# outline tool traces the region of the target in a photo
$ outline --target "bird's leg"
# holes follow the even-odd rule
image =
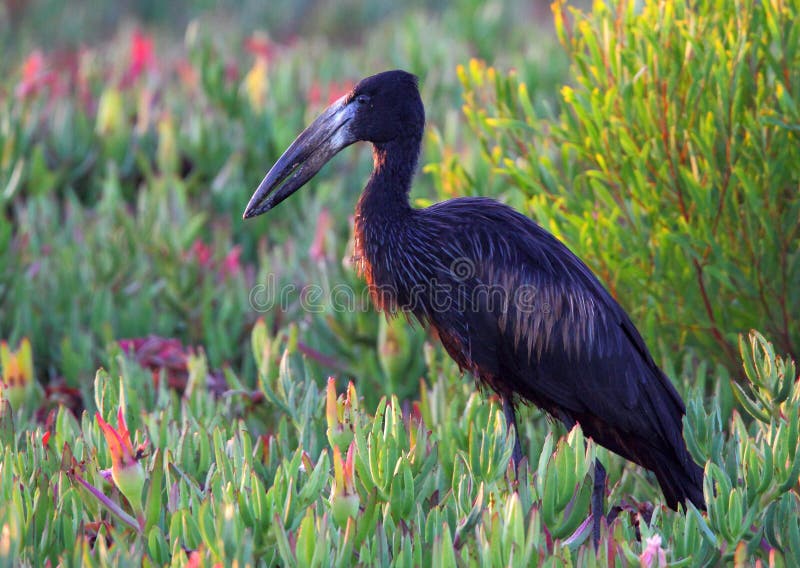
[[[599,546],[601,526],[601,521],[604,516],[605,489],[606,481],[606,472],[599,459],[595,459],[593,491],[591,501],[591,507],[593,530],[593,542],[596,551]]]
[[[512,459],[516,470],[518,468],[523,456],[521,447],[519,430],[517,426],[514,404],[509,396],[503,396],[503,410],[509,430],[513,425],[515,436],[515,442],[512,454]]]

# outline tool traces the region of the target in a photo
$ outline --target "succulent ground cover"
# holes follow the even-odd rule
[[[382,2],[351,6],[347,16],[312,1],[299,19],[294,3],[276,3],[269,15],[248,1],[229,13],[198,11],[179,1],[170,11],[143,2],[135,19],[104,36],[75,22],[102,22],[110,15],[78,3],[51,38],[36,30],[58,2],[5,3],[0,35],[6,55],[0,62],[0,450],[0,563],[11,564],[524,566],[533,565],[800,565],[800,389],[795,363],[800,353],[800,106],[800,32],[797,2],[601,3],[577,11],[560,3],[543,12],[520,2],[419,3],[403,10]],[[371,166],[366,150],[340,157],[276,214],[244,225],[241,211],[262,175],[301,128],[364,74],[396,66],[419,74],[429,122],[414,196],[417,206],[460,195],[492,195],[524,211],[558,235],[594,269],[628,310],[688,405],[684,432],[691,453],[706,468],[707,513],[667,510],[654,478],[531,408],[523,408],[519,432],[527,458],[519,472],[508,465],[514,438],[492,393],[480,392],[423,330],[375,313],[351,262],[351,211]],[[610,514],[595,552],[587,523],[594,457],[606,463]]]

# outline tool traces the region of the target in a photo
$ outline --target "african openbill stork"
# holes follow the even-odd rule
[[[692,460],[682,435],[683,400],[663,372],[658,368],[633,322],[588,267],[562,243],[526,216],[489,198],[456,198],[422,209],[411,208],[408,197],[420,150],[425,117],[415,75],[396,69],[365,78],[348,94],[335,102],[299,135],[264,178],[247,205],[243,218],[255,217],[275,207],[311,179],[336,153],[358,140],[373,143],[374,170],[358,202],[355,221],[355,255],[377,308],[392,314],[402,311],[410,312],[424,325],[434,328],[451,358],[502,397],[507,421],[516,426],[514,407],[519,402],[532,402],[568,426],[579,423],[586,435],[610,450],[654,472],[669,506],[674,509],[687,500],[704,510],[703,470]],[[605,488],[604,471],[598,461],[595,471],[595,493],[592,504],[597,544]],[[517,439],[514,462],[522,458]]]

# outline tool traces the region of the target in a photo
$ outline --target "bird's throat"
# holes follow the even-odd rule
[[[373,172],[359,200],[356,212],[358,221],[381,224],[402,218],[410,211],[409,193],[417,163],[421,140],[417,137],[408,137],[393,140],[387,143],[373,145]]]

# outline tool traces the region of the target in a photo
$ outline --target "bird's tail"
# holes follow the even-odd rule
[[[669,507],[675,510],[688,501],[695,505],[699,510],[706,510],[706,506],[703,491],[703,469],[691,459],[687,451],[683,451],[684,457],[680,460],[662,455],[656,456],[653,469]]]

